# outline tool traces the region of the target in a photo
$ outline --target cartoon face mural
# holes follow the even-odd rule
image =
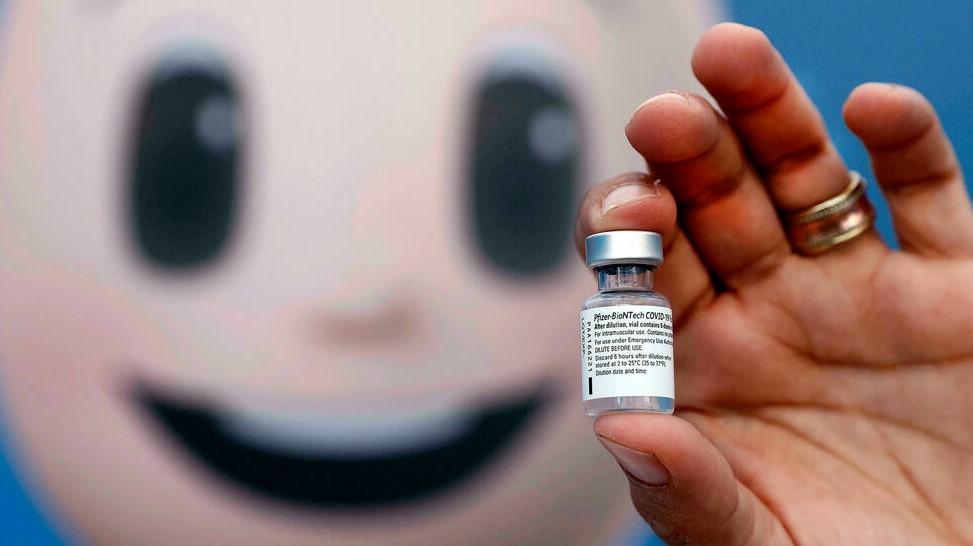
[[[705,10],[679,2],[442,2],[246,3],[208,0],[158,1],[19,2],[8,8],[0,61],[0,353],[3,404],[25,473],[68,530],[98,544],[591,544],[608,539],[627,515],[625,487],[594,441],[577,402],[576,308],[593,285],[571,250],[574,209],[586,182],[640,166],[621,132],[634,105],[651,93],[690,82],[687,64],[691,44],[708,19]]]

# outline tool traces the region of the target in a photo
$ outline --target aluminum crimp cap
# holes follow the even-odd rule
[[[647,231],[624,230],[626,231],[611,231],[593,234],[587,237],[585,241],[586,261],[588,267],[593,268],[613,264],[639,264],[657,267],[663,263],[662,238],[658,233]]]

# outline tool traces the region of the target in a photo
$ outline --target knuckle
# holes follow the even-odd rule
[[[630,478],[633,503],[637,512],[652,528],[659,537],[669,545],[686,545],[693,544],[689,537],[688,531],[692,528],[691,517],[676,507],[677,503],[671,486],[651,486]]]

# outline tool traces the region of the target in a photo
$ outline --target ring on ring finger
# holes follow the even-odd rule
[[[872,227],[874,220],[874,210],[865,193],[866,182],[860,174],[854,171],[849,171],[849,184],[840,194],[808,208],[796,212],[781,214],[790,244],[799,252],[806,255],[818,255],[853,240],[866,232]]]

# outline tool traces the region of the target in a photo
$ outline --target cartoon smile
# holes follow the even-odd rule
[[[474,408],[438,407],[423,408],[405,407],[386,412],[342,414],[332,412],[284,411],[266,408],[236,407],[223,403],[181,401],[143,384],[135,390],[135,400],[155,424],[171,439],[216,475],[261,496],[297,505],[321,508],[365,508],[404,502],[434,495],[464,481],[498,456],[549,400],[545,389],[536,389],[518,397]]]

